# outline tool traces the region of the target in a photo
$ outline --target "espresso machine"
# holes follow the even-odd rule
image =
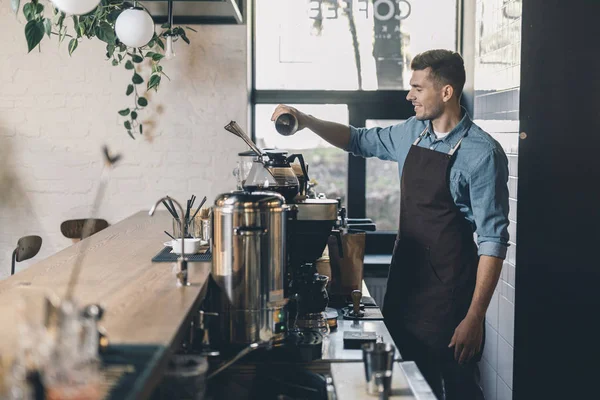
[[[224,128],[242,138],[254,152],[251,168],[238,169],[237,173],[248,171],[246,176],[237,175],[241,190],[218,195],[213,207],[213,264],[210,290],[204,305],[206,310],[219,314],[212,326],[211,341],[221,352],[236,351],[245,346],[257,347],[284,348],[279,353],[292,358],[297,349],[310,347],[300,356],[304,361],[321,357],[322,335],[329,331],[324,312],[329,300],[325,288],[329,278],[316,272],[316,262],[322,255],[338,218],[338,200],[307,197],[308,174],[302,155],[272,149],[260,150],[233,121]],[[301,164],[296,173],[291,165],[296,159]],[[248,165],[248,153],[244,153],[244,162]]]

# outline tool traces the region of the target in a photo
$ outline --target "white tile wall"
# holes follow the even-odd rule
[[[508,264],[508,283],[514,287],[515,287],[515,283],[516,279],[515,278],[516,272],[516,268],[514,265]]]
[[[486,321],[493,329],[498,330],[498,326],[499,304],[499,295],[498,291],[495,291],[491,299],[486,315]]]
[[[509,219],[512,221],[516,221],[517,219],[517,203],[516,199],[509,199]]]
[[[512,221],[510,221],[508,228],[509,234],[509,238],[510,242],[515,243],[517,242],[517,226],[516,222]]]
[[[498,367],[497,371],[500,378],[512,389],[513,375],[513,346],[508,343],[502,336],[498,336]]]
[[[510,176],[508,182],[509,194],[510,198],[515,199],[517,199],[518,192],[517,183],[517,178]]]
[[[497,391],[496,400],[512,400],[512,391],[508,386],[501,378],[498,374],[497,379]]]
[[[508,272],[509,270],[507,266],[506,271],[506,278],[503,277],[501,281],[500,281],[498,285],[500,286],[500,294],[511,303],[515,303],[514,302],[515,289],[508,282]],[[503,316],[498,317],[502,320]],[[508,266],[511,264],[505,264]]]
[[[486,400],[496,400],[497,396],[497,376],[494,369],[484,358],[479,364],[481,376],[481,384],[483,388],[484,395]]]
[[[206,194],[209,205],[217,195],[236,187],[232,171],[237,160],[237,153],[247,148],[242,141],[222,129],[229,120],[236,120],[245,128],[248,113],[246,26],[212,25],[195,26],[197,33],[188,32],[192,45],[179,41],[175,44],[176,58],[161,63],[172,81],[164,79],[158,92],[149,94],[150,106],[139,115],[145,122],[145,134],[134,141],[126,134],[117,111],[131,105],[131,98],[124,95],[132,73],[121,67],[113,67],[105,59],[105,46],[98,40],[83,40],[70,58],[65,43],[59,47],[55,37],[42,40],[41,52],[35,50],[28,54],[24,34],[25,18],[13,15],[7,0],[0,2],[0,23],[3,35],[2,60],[0,66],[0,222],[0,279],[10,273],[10,256],[18,237],[38,233],[44,240],[40,255],[17,266],[19,270],[72,244],[59,231],[61,220],[87,217],[102,167],[101,146],[106,143],[112,150],[123,154],[123,160],[112,175],[99,216],[115,223],[140,210],[146,210],[161,196],[168,194],[182,201],[194,193],[200,198]],[[147,65],[140,71],[147,80]]]
[[[494,371],[498,371],[498,332],[488,323],[486,323],[486,341],[485,343],[483,357],[489,365]]]
[[[479,119],[475,122],[494,137],[501,145],[507,154],[509,173],[508,187],[509,191],[509,226],[510,244],[499,282],[486,315],[487,326],[486,348],[484,352],[484,360],[480,363],[486,399],[507,400],[512,399],[513,362],[514,312],[517,233],[518,159],[519,108],[518,91],[520,80],[521,47],[520,42],[520,20],[506,20],[502,8],[508,6],[513,1],[485,0],[477,0],[476,29],[476,46],[475,87],[475,91],[486,91],[476,103],[481,105],[480,109],[474,110]],[[512,97],[506,91],[512,91]]]

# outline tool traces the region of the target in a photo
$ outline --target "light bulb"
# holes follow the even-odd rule
[[[165,58],[168,60],[169,60],[175,57],[175,53],[173,47],[173,38],[172,36],[168,36],[167,38],[167,42],[165,54]]]
[[[127,46],[137,48],[145,46],[154,37],[154,23],[151,16],[144,9],[138,8],[131,8],[123,11],[119,15],[115,24],[115,31],[119,40]]]
[[[89,13],[97,7],[102,0],[51,0],[55,7],[61,11],[67,14],[76,15],[81,15]]]

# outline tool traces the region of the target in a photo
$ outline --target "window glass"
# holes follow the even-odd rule
[[[315,189],[317,193],[325,193],[328,198],[334,198],[341,197],[345,205],[346,191],[346,184],[348,169],[348,158],[347,153],[331,145],[309,130],[303,130],[291,136],[281,136],[275,129],[274,123],[270,120],[276,104],[259,104],[255,106],[256,142],[259,148],[274,148],[286,150],[291,154],[296,153],[302,154],[308,167],[309,178],[316,181],[317,185]],[[347,105],[291,105],[306,113],[313,115],[318,118],[349,125]]]
[[[397,231],[399,222],[400,200],[400,191],[398,169],[397,163],[393,161],[386,161],[375,158],[368,158],[366,162],[367,167],[366,174],[366,217],[372,219],[376,224],[378,231]],[[379,127],[384,127],[397,124],[403,122],[403,120],[366,120],[366,128]]]
[[[256,28],[256,89],[301,90],[402,90],[409,89],[410,63],[413,56],[423,51],[434,48],[456,49],[456,0],[260,0],[255,2]]]

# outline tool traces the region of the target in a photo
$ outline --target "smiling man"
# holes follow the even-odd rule
[[[498,281],[508,245],[508,160],[500,145],[488,134],[472,122],[466,110],[459,105],[465,79],[464,61],[458,53],[445,50],[431,50],[416,56],[410,65],[413,72],[407,98],[414,106],[415,116],[400,124],[384,128],[357,128],[321,120],[284,105],[278,105],[272,119],[285,112],[292,113],[298,118],[299,129],[308,128],[332,144],[359,156],[397,161],[401,183],[400,224],[389,273],[383,312],[386,324],[404,360],[414,360],[439,399],[482,399],[477,363],[483,351],[485,314]],[[477,233],[477,245],[473,239]]]

